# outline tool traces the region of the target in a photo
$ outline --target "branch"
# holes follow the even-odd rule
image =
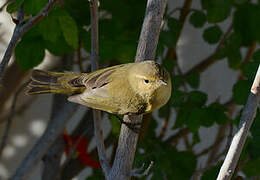
[[[48,151],[43,158],[44,166],[41,179],[46,180],[60,179],[60,168],[61,170],[60,164],[62,156],[62,152],[63,153],[65,148],[63,139],[61,135],[60,135],[52,145],[49,149]]]
[[[21,163],[20,165],[11,179],[12,180],[20,180],[27,179],[27,178],[36,166],[53,144],[60,135],[61,135],[66,124],[77,108],[78,106],[77,104],[71,103],[66,100],[63,95],[54,95],[53,107],[50,119],[51,119],[44,133],[40,139],[38,140],[34,146]],[[67,56],[69,55],[63,57],[63,62],[68,62],[68,59],[71,59],[71,56]]]
[[[146,60],[154,60],[156,51],[156,48],[158,43],[161,26],[166,4],[166,0],[148,0],[146,10],[146,12],[141,32],[139,39],[135,61],[138,62]]]
[[[91,54],[90,58],[91,62],[91,70],[94,71],[98,69],[99,50],[98,47],[98,0],[90,0],[90,4],[91,22]],[[97,144],[97,148],[100,162],[102,169],[106,178],[107,178],[111,168],[109,164],[108,157],[107,159],[106,152],[104,142],[103,133],[101,127],[101,112],[93,109],[93,110],[94,130]]]
[[[140,36],[135,61],[138,62],[146,60],[151,60],[155,59],[156,48],[158,42],[161,25],[166,4],[166,0],[148,0],[146,10],[145,16]],[[108,179],[113,180],[120,180],[122,179],[129,180],[131,177],[132,168],[138,139],[138,135],[139,134],[135,133],[122,123],[118,145],[114,161],[111,171]],[[125,122],[137,123],[142,121],[142,115],[138,116],[134,115],[127,115],[123,117]]]
[[[233,139],[230,147],[224,162],[222,166],[218,175],[217,180],[227,180],[231,179],[238,161],[240,155],[244,144],[246,140],[248,133],[255,116],[257,108],[259,104],[260,98],[260,65],[259,65],[257,73],[255,77],[255,79],[251,88],[251,92],[248,98],[247,103],[244,108],[241,118],[239,126],[239,128]]]
[[[223,36],[218,45],[213,54],[208,57],[200,62],[200,63],[196,65],[185,73],[184,74],[185,76],[193,72],[202,72],[206,69],[211,65],[215,63],[215,59],[217,54],[219,51],[224,45],[224,44],[226,41],[230,36],[232,31],[233,25],[234,24],[230,24],[230,25],[227,30],[225,34]]]
[[[77,104],[66,102],[63,107],[56,111],[55,116],[52,123],[49,123],[43,135],[37,142],[32,149],[27,155],[24,159],[15,173],[11,180],[21,180],[26,179],[36,166],[36,165],[41,159],[55,141],[58,136],[62,133],[65,126],[65,125],[73,114],[78,106]]]
[[[6,106],[9,100],[21,85],[25,78],[28,73],[29,72],[25,72],[20,69],[16,61],[14,61],[6,70],[6,71],[3,77],[2,86],[3,86],[0,90],[0,112],[1,116],[2,116],[0,120],[0,124],[4,122],[8,119],[8,117],[6,118],[5,119],[3,115],[6,114]]]
[[[37,23],[44,17],[48,15],[48,13],[55,4],[58,1],[56,0],[49,0],[49,1],[43,9],[37,15],[33,17],[28,21],[24,24],[23,23],[24,12],[23,11],[23,7],[20,7],[18,11],[17,17],[18,23],[15,28],[11,39],[6,50],[0,65],[0,84],[2,84],[3,73],[4,73],[6,67],[10,60],[12,54],[17,44],[19,39],[21,38],[24,33],[28,31],[31,27]]]
[[[8,137],[9,135],[9,131],[11,127],[12,123],[15,113],[16,104],[18,96],[25,87],[27,86],[28,82],[27,82],[23,84],[17,91],[14,96],[10,110],[10,111],[7,121],[6,126],[0,147],[0,158],[1,160],[1,156],[6,144],[7,144]]]

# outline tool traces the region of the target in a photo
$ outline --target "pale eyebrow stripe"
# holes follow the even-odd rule
[[[140,75],[134,75],[139,78],[147,79],[147,77]]]

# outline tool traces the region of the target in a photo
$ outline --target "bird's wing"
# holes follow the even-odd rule
[[[92,108],[101,110],[109,112],[116,113],[117,112],[119,107],[111,101],[113,101],[113,100],[110,96],[107,86],[109,86],[111,80],[110,76],[117,70],[117,67],[112,67],[104,69],[85,75],[87,76],[84,77],[80,77],[83,79],[79,80],[86,86],[86,89],[83,93],[71,96],[68,99],[69,101],[81,104]]]

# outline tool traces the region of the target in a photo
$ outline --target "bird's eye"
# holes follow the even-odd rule
[[[150,81],[148,79],[144,79],[144,81],[147,85]]]

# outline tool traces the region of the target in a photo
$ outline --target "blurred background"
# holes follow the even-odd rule
[[[145,116],[135,159],[135,167],[140,167],[144,162],[147,166],[151,160],[155,163],[150,175],[143,179],[176,179],[180,180],[197,179],[215,179],[228,148],[232,137],[236,130],[240,117],[240,113],[245,103],[260,60],[260,52],[258,43],[260,39],[260,1],[236,0],[168,0],[157,51],[157,61],[165,66],[172,75],[173,89],[169,103],[158,111]],[[28,96],[24,94],[24,85],[28,80],[32,69],[39,69],[61,71],[90,72],[89,54],[90,50],[90,21],[89,2],[85,0],[60,0],[50,11],[47,17],[43,18],[27,32],[23,35],[16,48],[4,76],[3,86],[0,90],[0,179],[7,179],[14,174],[22,161],[55,118],[55,111],[62,110],[66,103],[66,97],[50,95]],[[75,106],[68,119],[63,132],[51,147],[45,153],[43,160],[36,164],[30,175],[30,179],[34,180],[59,178],[64,179],[103,179],[99,165],[93,137],[93,130],[92,113],[88,108],[81,106]],[[134,61],[136,49],[145,11],[146,1],[140,0],[108,0],[100,2],[100,68]],[[15,27],[15,21],[19,7],[23,4],[25,15],[24,22],[37,15],[49,0],[6,1],[2,0],[0,4],[2,8],[0,15],[0,58],[2,59]],[[259,139],[260,117],[258,113],[245,146],[237,168],[233,179],[260,179],[260,150]],[[103,113],[103,124],[106,140],[107,154],[113,159],[120,130],[120,125],[117,119],[107,113]],[[56,165],[49,172],[54,175],[47,178],[46,171],[52,165]],[[53,152],[58,162],[51,162],[47,159],[52,157]],[[70,156],[72,145],[76,147],[74,154]]]

